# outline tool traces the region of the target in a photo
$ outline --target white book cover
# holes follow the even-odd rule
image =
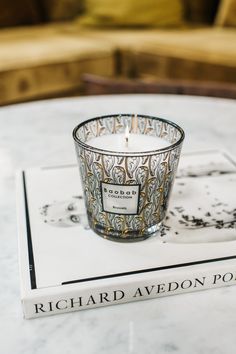
[[[236,207],[235,202],[236,166],[233,160],[225,152],[209,151],[183,155],[180,162],[177,175],[171,197],[167,216],[162,231],[146,240],[134,243],[120,243],[107,240],[95,234],[88,226],[78,166],[72,165],[45,167],[30,169],[19,173],[17,177],[17,198],[19,241],[19,252],[22,302],[25,318],[35,317],[139,300],[216,287],[236,284]]]

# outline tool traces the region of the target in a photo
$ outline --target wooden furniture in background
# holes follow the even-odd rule
[[[113,78],[108,78],[89,74],[85,74],[82,76],[83,88],[83,93],[86,95],[119,94],[126,93],[154,93],[177,94],[194,95],[201,96],[218,97],[236,99],[236,84],[211,82],[204,82],[185,80],[173,80],[167,79],[147,81],[139,79]]]

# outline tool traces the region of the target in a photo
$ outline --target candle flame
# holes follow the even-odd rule
[[[129,129],[128,125],[126,125],[125,132],[125,147],[128,147],[129,135]]]

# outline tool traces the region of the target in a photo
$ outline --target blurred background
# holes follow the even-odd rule
[[[124,93],[168,93],[191,94],[232,98],[236,98],[236,0],[10,0],[0,0],[0,105],[46,98],[95,94]]]

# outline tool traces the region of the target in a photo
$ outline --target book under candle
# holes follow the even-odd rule
[[[211,151],[183,155],[181,159],[173,191],[171,204],[161,232],[142,242],[134,243],[115,243],[97,236],[88,226],[77,165],[69,165],[45,167],[26,170],[19,174],[17,180],[17,193],[21,295],[24,314],[25,318],[30,318],[146,299],[236,284],[236,213],[234,193],[236,182],[236,165],[229,156],[221,152]]]

